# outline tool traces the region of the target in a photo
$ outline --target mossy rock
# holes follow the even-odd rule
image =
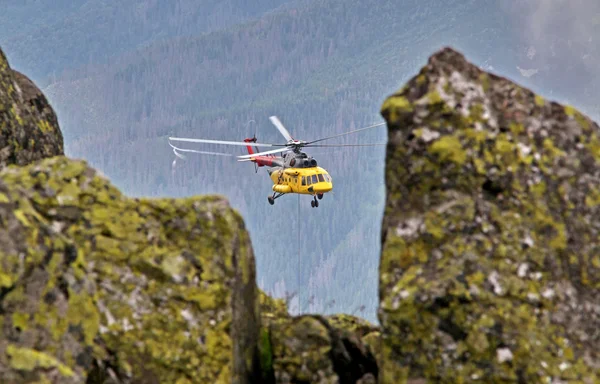
[[[333,315],[329,315],[325,317],[331,326],[339,329],[354,333],[359,337],[363,337],[370,333],[379,331],[379,327],[372,324],[366,320],[358,317],[346,314],[335,314]]]
[[[600,381],[600,225],[600,130],[597,124],[573,108],[544,99],[505,78],[482,71],[453,49],[445,48],[431,56],[426,66],[399,92],[384,102],[381,112],[388,125],[388,145],[385,170],[387,195],[382,231],[383,238],[379,283],[379,317],[382,329],[381,383],[405,383],[411,379],[440,383],[472,382],[595,383]]]
[[[324,317],[316,315],[304,315],[292,317],[288,316],[272,321],[268,328],[268,338],[272,352],[273,380],[277,383],[306,383],[375,384],[378,376],[378,369],[376,360],[370,350],[361,340],[359,334],[342,328],[335,327]]]
[[[39,88],[28,78],[20,72],[12,70],[4,54],[0,48],[0,169],[10,164],[25,165],[37,160],[64,154],[63,139],[55,112]]]
[[[259,290],[262,324],[263,326],[268,325],[271,321],[289,316],[287,305],[284,299],[278,298],[280,299],[273,298],[261,290]]]
[[[128,199],[85,163],[58,156],[25,167],[9,166],[0,173],[0,331],[0,382],[107,383],[111,376],[124,383],[249,383],[260,375],[258,350],[259,324],[259,297],[255,282],[255,267],[251,244],[242,219],[221,196],[209,196],[180,199]]]

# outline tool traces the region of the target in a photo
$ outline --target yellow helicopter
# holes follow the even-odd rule
[[[303,147],[341,147],[378,146],[387,145],[383,143],[369,144],[315,144],[315,143],[381,126],[386,123],[381,123],[339,134],[307,142],[294,139],[276,116],[271,116],[270,120],[286,140],[286,144],[257,143],[256,135],[252,138],[247,138],[242,142],[174,137],[169,137],[169,141],[173,141],[245,146],[248,151],[247,155],[237,156],[240,162],[251,162],[255,164],[255,169],[265,166],[273,183],[273,195],[268,195],[268,201],[272,206],[276,199],[286,194],[301,194],[314,196],[311,202],[311,207],[319,207],[319,201],[325,194],[333,189],[333,179],[324,168],[320,167],[315,159],[302,151]],[[229,156],[234,155],[217,152],[211,152],[180,148],[169,143],[178,158],[185,158],[180,152],[189,152],[212,155]],[[277,147],[276,149],[263,152],[258,151],[258,147]],[[274,155],[281,152],[281,156]]]

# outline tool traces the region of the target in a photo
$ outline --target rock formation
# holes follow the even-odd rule
[[[54,110],[49,104],[46,98],[35,84],[24,75],[11,69],[3,52],[0,49],[0,169],[9,164],[25,165],[40,159],[63,154],[63,139]]]
[[[201,382],[248,383],[253,374],[260,374],[257,349],[258,333],[258,301],[251,244],[242,220],[221,197],[146,200],[128,199],[84,163],[59,156],[22,167],[8,167],[0,173],[0,215],[3,224],[0,228],[2,335],[0,345],[0,366],[14,368],[0,373],[0,382],[25,382],[38,376],[60,383],[80,383],[91,371],[96,375],[114,374],[120,381],[191,383]],[[56,369],[48,372],[51,357]],[[32,359],[36,352],[44,355]]]
[[[387,198],[383,223],[379,287],[382,334],[381,383],[403,383],[410,379],[432,382],[598,383],[600,377],[600,127],[572,107],[551,102],[506,79],[481,70],[448,47],[431,56],[426,66],[407,85],[384,102],[381,112],[389,127],[386,166]]]
[[[354,384],[442,382],[597,383],[600,378],[600,127],[573,108],[548,101],[506,79],[480,70],[457,52],[444,48],[401,90],[387,99],[381,109],[390,129],[386,167],[387,200],[383,222],[380,273],[380,328],[348,315],[322,316],[316,315],[290,316],[283,300],[270,298],[256,287],[253,248],[241,217],[219,196],[201,196],[182,199],[132,199],[125,196],[87,164],[64,157],[62,136],[55,114],[38,88],[26,77],[10,69],[0,50],[0,379],[3,383],[123,384],[153,383],[325,383]]]
[[[379,329],[362,319],[347,315],[320,316],[316,315],[290,316],[283,299],[273,299],[262,293],[261,298],[262,328],[261,333],[261,348],[263,359],[263,377],[270,382],[281,384],[304,383],[337,384],[377,384],[378,368],[376,358],[377,345],[370,337]]]

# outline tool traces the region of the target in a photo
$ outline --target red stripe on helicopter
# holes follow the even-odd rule
[[[273,157],[269,156],[258,156],[254,158],[253,159],[258,166],[272,166],[273,164]]]

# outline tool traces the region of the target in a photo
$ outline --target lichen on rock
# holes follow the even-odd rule
[[[382,327],[382,383],[401,383],[418,378],[432,382],[563,382],[596,383],[600,378],[600,228],[597,224],[600,213],[600,128],[576,109],[546,100],[507,79],[482,71],[453,49],[445,48],[431,56],[426,66],[402,90],[386,99],[381,111],[388,124],[388,145],[386,163],[386,206],[382,229],[383,242],[379,284],[380,305],[379,316]]]
[[[331,325],[325,317],[317,315],[302,315],[291,317],[284,317],[270,323],[268,331],[273,359],[273,373],[276,383],[285,384],[296,383],[345,384],[376,384],[378,376],[377,362],[371,351],[361,339],[358,333]]]
[[[9,64],[4,54],[0,48],[0,169],[10,164],[25,165],[37,160],[64,154],[62,133],[59,128],[56,114],[44,95],[34,83],[23,74],[10,68]]]
[[[261,291],[261,316],[262,320],[260,348],[263,371],[263,383],[291,384],[296,383],[376,384],[378,376],[378,369],[376,357],[378,334],[378,328],[364,320],[350,315],[340,314],[327,316],[313,315],[292,316],[288,312],[285,300],[272,298]]]
[[[112,375],[117,382],[224,383],[249,383],[260,371],[258,356],[259,302],[255,281],[254,258],[249,238],[241,218],[222,197],[209,196],[180,199],[128,199],[85,163],[58,156],[23,167],[9,166],[0,173],[0,247],[2,254],[0,261],[0,382],[18,383],[45,380],[54,383],[83,383],[89,375],[99,378],[91,383],[103,383]]]

